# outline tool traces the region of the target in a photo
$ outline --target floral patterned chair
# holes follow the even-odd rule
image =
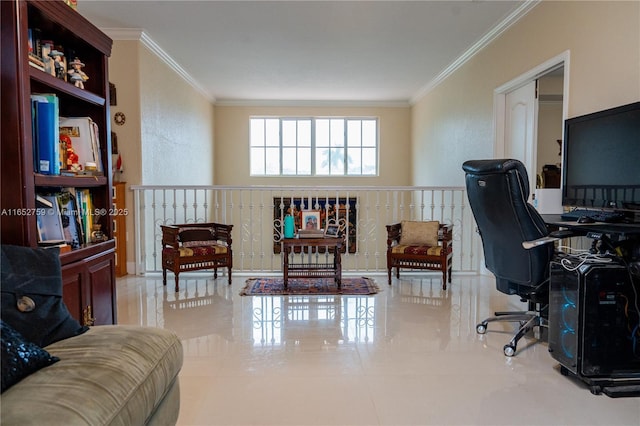
[[[400,268],[415,269],[437,270],[442,271],[443,279],[443,290],[447,290],[447,281],[451,284],[452,259],[453,255],[452,244],[452,225],[441,224],[437,221],[401,221],[403,222],[385,226],[387,230],[387,258],[388,280],[390,286],[392,282],[392,269],[396,267],[396,278],[400,279]]]
[[[171,270],[175,276],[175,291],[179,292],[179,272],[209,269],[214,269],[214,278],[217,278],[218,267],[228,267],[228,285],[232,283],[232,242],[231,233],[233,225],[214,223],[194,223],[192,224],[161,225],[162,233],[162,259],[163,285],[166,285],[167,270]]]

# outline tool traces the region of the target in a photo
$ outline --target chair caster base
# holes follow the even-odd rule
[[[508,344],[503,347],[503,351],[504,355],[508,357],[512,357],[515,355],[516,351],[516,346],[514,345]]]
[[[482,322],[476,326],[476,332],[479,334],[485,334],[487,330],[487,324],[486,322]]]

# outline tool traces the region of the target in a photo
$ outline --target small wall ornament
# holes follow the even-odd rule
[[[126,120],[126,117],[124,113],[122,112],[116,112],[114,118],[115,124],[120,125],[120,126],[124,124]]]

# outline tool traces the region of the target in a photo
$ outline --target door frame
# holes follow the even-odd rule
[[[506,100],[507,93],[519,88],[528,83],[536,80],[542,76],[563,66],[564,68],[563,91],[563,122],[567,119],[568,109],[569,85],[569,75],[570,51],[566,50],[560,54],[546,61],[523,74],[495,89],[494,94],[494,158],[504,158],[506,152],[505,147]],[[532,143],[530,149],[535,150],[538,143]],[[531,152],[532,158],[535,158],[536,152]],[[537,127],[537,116],[534,125]]]

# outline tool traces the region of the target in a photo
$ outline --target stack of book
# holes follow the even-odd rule
[[[323,230],[309,229],[299,229],[298,234],[299,238],[323,238],[324,236],[324,232]]]
[[[36,194],[36,206],[38,233],[38,244],[42,246],[67,245],[75,249],[92,242],[91,235],[96,214],[101,214],[100,210],[95,209],[90,191],[86,189],[64,188],[59,192]]]
[[[59,98],[54,94],[32,94],[31,99],[33,152],[34,162],[34,172],[49,175],[74,175],[79,174],[100,175],[104,174],[98,126],[90,117],[60,117],[59,110]],[[94,165],[90,170],[86,170],[86,164]],[[61,138],[67,143],[61,142]]]

